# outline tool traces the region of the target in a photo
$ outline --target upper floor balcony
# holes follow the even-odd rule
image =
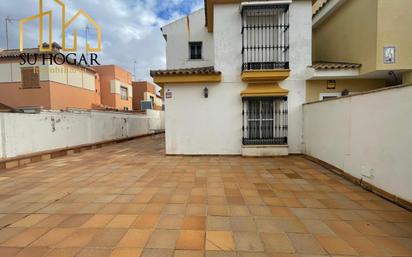
[[[261,80],[268,79],[266,75],[273,75],[280,76],[277,80],[285,79],[288,75],[289,67],[289,4],[283,1],[257,2],[255,1],[241,2],[242,30],[241,29],[242,39],[242,78],[246,81],[250,79],[246,74],[252,75],[251,71],[261,71],[258,76],[265,74]],[[279,71],[275,75],[274,70]],[[266,73],[271,70],[270,74]]]

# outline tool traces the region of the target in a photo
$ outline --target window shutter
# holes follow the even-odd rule
[[[39,72],[36,72],[35,68],[22,68],[21,70],[22,84],[22,88],[25,89],[35,88],[39,88],[40,86]]]

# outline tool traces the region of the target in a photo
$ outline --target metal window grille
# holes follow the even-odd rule
[[[121,86],[120,89],[120,96],[122,100],[128,100],[129,96],[128,95],[128,88]]]
[[[243,139],[242,141],[244,145],[286,145],[288,142],[287,138],[288,132],[288,106],[287,97],[251,97],[242,99],[243,111],[242,109],[243,122],[242,131],[243,135]]]
[[[189,42],[190,59],[202,59],[202,42]]]
[[[242,10],[242,52],[243,60],[242,71],[247,70],[280,69],[289,69],[289,5],[252,5],[250,6],[244,6]]]

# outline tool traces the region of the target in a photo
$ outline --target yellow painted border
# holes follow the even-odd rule
[[[189,75],[185,74],[187,75],[154,75],[153,77],[154,83],[162,85],[163,84],[179,84],[198,83],[216,83],[221,82],[221,74],[215,74],[193,75]]]
[[[280,70],[266,70],[246,71],[242,72],[241,76],[242,80],[243,81],[248,82],[252,82],[257,81],[255,82],[268,81],[280,81],[284,80],[289,77],[290,73],[290,69],[282,69]]]
[[[214,5],[217,4],[225,4],[240,3],[243,1],[241,0],[207,0],[207,7],[206,5],[207,11],[206,9],[207,15],[207,28],[209,33],[213,32],[214,16]]]
[[[239,94],[243,97],[264,96],[287,96],[289,92],[289,90],[283,88],[278,85],[278,83],[275,82],[271,83],[249,83],[246,89]]]

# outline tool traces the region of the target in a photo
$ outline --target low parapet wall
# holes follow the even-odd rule
[[[144,114],[135,114],[112,112],[88,111],[74,111],[70,112],[50,111],[44,111],[38,114],[4,113],[0,113],[0,161],[16,157],[57,150],[72,148],[79,146],[88,146],[99,143],[104,143],[151,134],[157,131],[164,129],[164,113],[160,111],[149,110]]]
[[[407,85],[373,91],[336,99],[305,104],[303,108],[304,114],[304,136],[305,154],[332,165],[353,178],[370,185],[380,190],[382,195],[386,193],[400,199],[400,201],[412,202],[412,191],[411,187],[412,175],[412,160],[411,156],[412,138],[412,86]]]

